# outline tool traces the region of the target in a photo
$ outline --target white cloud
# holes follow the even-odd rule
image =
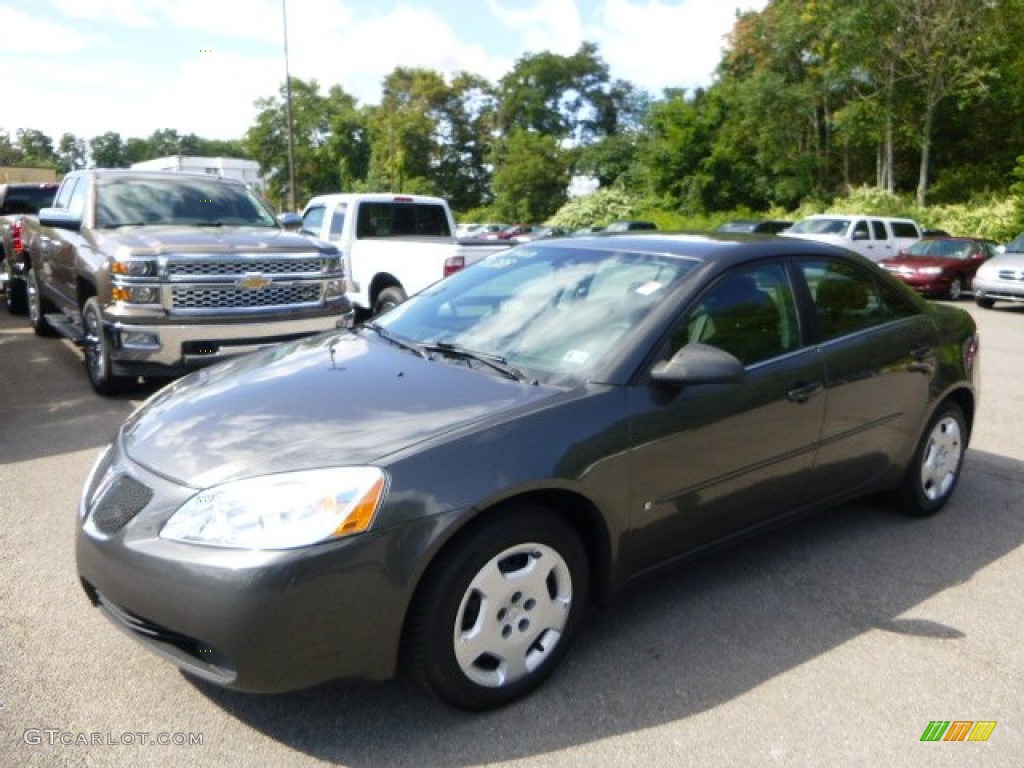
[[[550,52],[562,55],[570,55],[578,50],[583,39],[581,15],[576,0],[535,0],[532,5],[514,2],[507,5],[499,0],[487,0],[487,6],[502,24],[519,35],[524,54]]]
[[[148,28],[154,26],[155,21],[152,16],[150,3],[145,0],[54,0],[54,4],[65,16],[77,19],[97,20],[135,28]]]
[[[627,80],[658,95],[663,88],[707,86],[725,48],[727,35],[735,23],[737,10],[761,10],[768,0],[735,0],[729,3],[718,0],[686,0],[681,3],[660,2],[656,0],[605,0],[600,16],[595,40],[614,77]]]
[[[2,46],[4,53],[30,53],[34,56],[46,55],[50,52],[69,53],[77,52],[86,46],[92,38],[64,25],[11,8],[0,6],[0,30],[2,30]],[[18,73],[20,68],[16,59],[15,68],[3,71]],[[22,65],[27,72],[30,67]],[[46,41],[44,46],[39,41]],[[16,76],[12,81],[18,81]]]

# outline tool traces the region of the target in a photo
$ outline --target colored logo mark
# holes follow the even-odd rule
[[[931,742],[940,741],[988,741],[998,721],[930,721],[919,741],[927,741]]]

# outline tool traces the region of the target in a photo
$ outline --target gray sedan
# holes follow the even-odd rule
[[[457,707],[478,710],[501,706],[525,695],[551,674],[567,651],[589,603],[607,600],[647,574],[801,514],[881,491],[894,491],[904,510],[917,516],[938,512],[955,490],[976,410],[977,333],[967,312],[926,302],[864,258],[819,243],[660,235],[539,241],[496,254],[435,285],[367,325],[258,352],[191,375],[158,393],[126,422],[87,480],[79,511],[76,563],[86,594],[116,625],[193,675],[240,691],[284,691],[350,675],[383,680],[403,668],[424,690]]]

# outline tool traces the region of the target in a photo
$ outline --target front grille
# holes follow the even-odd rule
[[[96,530],[107,535],[112,535],[137,515],[152,499],[153,490],[127,475],[117,474],[100,493],[91,510],[91,521]]]
[[[322,286],[318,283],[299,283],[284,285],[272,285],[262,289],[254,290],[232,287],[211,286],[207,287],[201,286],[180,287],[172,289],[172,310],[204,310],[257,308],[320,303]]]
[[[219,261],[215,260],[179,261],[168,261],[167,266],[167,274],[172,279],[180,277],[203,277],[242,276],[248,273],[257,273],[269,275],[321,274],[324,270],[324,261],[319,258],[305,258],[301,259],[249,260],[238,259]]]
[[[1017,281],[1024,282],[1024,270],[1020,271],[1008,270],[1002,270],[997,274],[1001,280],[1012,281]]]

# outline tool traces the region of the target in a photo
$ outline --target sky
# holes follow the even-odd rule
[[[0,129],[15,139],[17,129],[39,129],[57,142],[65,131],[85,139],[110,131],[142,139],[163,128],[211,139],[239,139],[256,120],[255,100],[274,95],[285,78],[284,5],[287,13],[288,69],[293,77],[318,80],[323,92],[336,83],[363,104],[378,103],[382,79],[398,66],[430,68],[446,75],[465,70],[497,82],[523,55],[545,51],[571,56],[583,41],[595,42],[614,79],[625,79],[657,96],[667,87],[691,88],[709,85],[738,10],[762,10],[768,0],[434,0],[430,3],[399,0],[0,0]]]

